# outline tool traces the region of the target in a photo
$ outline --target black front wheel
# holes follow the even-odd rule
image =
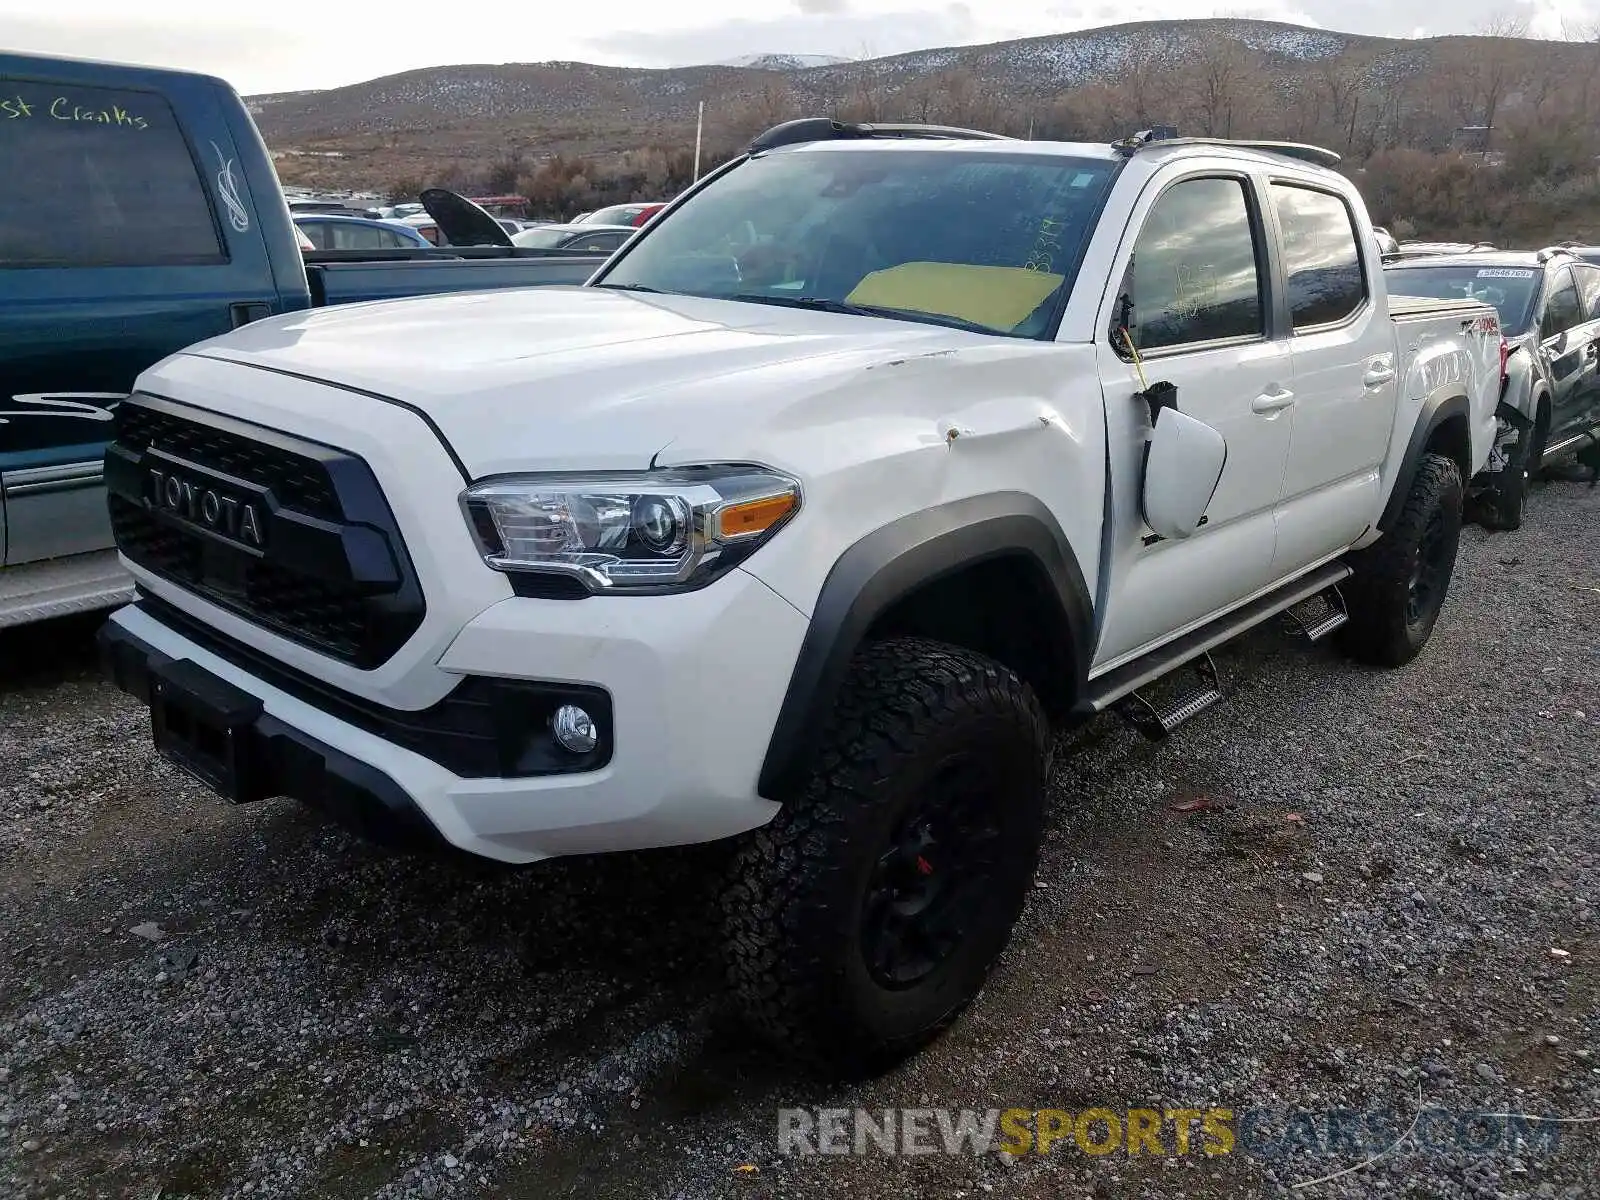
[[[1009,938],[1031,885],[1039,848],[1053,734],[1036,697],[1012,671],[974,652],[922,639],[895,639],[869,645],[858,654],[836,706],[809,786],[768,825],[749,836],[735,857],[721,902],[730,987],[746,1021],[768,1040],[832,1073],[859,1076],[884,1070],[936,1037],[976,996]]]
[[[1424,454],[1399,517],[1375,544],[1351,556],[1352,576],[1344,588],[1349,621],[1342,631],[1342,646],[1354,659],[1382,666],[1401,666],[1415,657],[1429,639],[1447,594],[1457,554],[1462,523],[1463,488],[1459,467],[1444,454]]]

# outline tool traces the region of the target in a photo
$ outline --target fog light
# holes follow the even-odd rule
[[[576,755],[591,752],[597,744],[598,736],[595,724],[587,711],[577,705],[565,704],[556,709],[551,721],[552,732],[556,741],[566,750]]]

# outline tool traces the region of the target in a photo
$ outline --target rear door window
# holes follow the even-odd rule
[[[1332,194],[1299,186],[1273,184],[1271,190],[1281,232],[1293,326],[1297,330],[1339,322],[1353,315],[1366,300],[1366,289],[1354,220],[1344,200]]]
[[[371,226],[350,222],[336,222],[332,224],[333,240],[333,248],[339,250],[369,250],[387,248],[384,239],[385,230]]]
[[[317,249],[326,250],[331,248],[329,223],[320,221],[301,221],[296,223],[298,227],[312,242]]]
[[[219,230],[193,155],[169,104],[155,93],[0,79],[0,179],[6,182],[0,198],[0,268],[186,265],[216,264],[227,261]]]

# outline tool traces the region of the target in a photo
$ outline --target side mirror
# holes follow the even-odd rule
[[[1159,413],[1147,448],[1142,493],[1142,515],[1151,530],[1166,539],[1183,539],[1192,535],[1199,527],[1220,480],[1228,452],[1225,438],[1214,428],[1173,408],[1162,408]]]

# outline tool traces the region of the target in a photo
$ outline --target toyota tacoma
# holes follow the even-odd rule
[[[1114,144],[1040,143],[930,126],[864,126],[811,118],[773,128],[667,208],[587,283],[274,316],[188,349],[146,371],[119,410],[105,468],[116,540],[140,594],[100,635],[110,677],[150,705],[156,746],[234,803],[295,796],[376,837],[443,845],[504,862],[727,840],[719,916],[732,996],[754,1029],[817,1063],[854,1072],[882,1069],[936,1036],[978,993],[1020,914],[1036,866],[1055,731],[1116,707],[1157,737],[1219,698],[1211,649],[1282,613],[1366,663],[1398,667],[1422,650],[1440,613],[1456,557],[1465,482],[1489,462],[1502,367],[1496,310],[1469,300],[1391,300],[1361,196],[1316,147],[1181,138],[1155,129]]]

